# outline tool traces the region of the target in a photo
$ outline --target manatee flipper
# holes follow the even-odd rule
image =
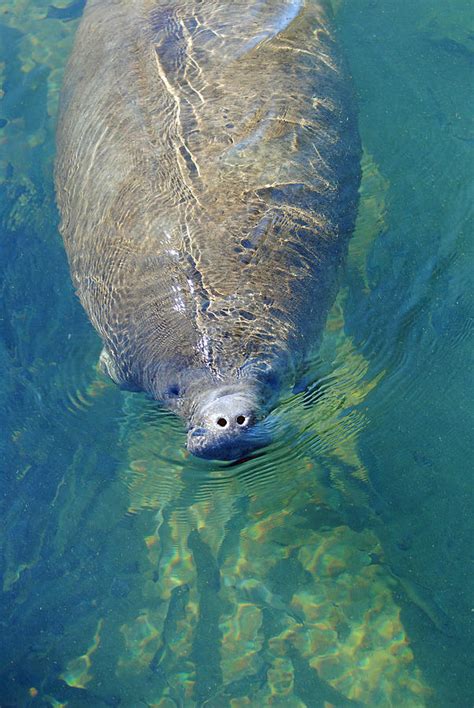
[[[302,372],[300,376],[293,387],[292,392],[295,395],[308,391],[311,386],[313,385],[315,376],[314,372],[311,372],[310,367],[306,366]]]
[[[110,354],[106,348],[104,347],[101,352],[99,359],[98,366],[101,372],[109,377],[115,383],[121,385],[121,380],[118,374],[116,367]]]
[[[363,292],[367,293],[371,290],[367,268],[367,258],[376,240],[388,228],[386,203],[390,185],[387,179],[380,170],[372,155],[364,148],[361,166],[362,170],[362,176],[360,188],[360,200],[354,233],[348,249],[348,266],[357,272],[363,284]]]
[[[123,390],[139,392],[140,389],[126,381],[122,378],[112,357],[106,347],[104,347],[101,352],[98,363],[99,370],[108,377]]]

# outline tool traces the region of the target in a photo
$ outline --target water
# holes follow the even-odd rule
[[[0,66],[3,95],[0,105],[1,335],[1,510],[0,705],[5,706],[262,706],[471,706],[474,701],[472,654],[474,630],[472,435],[472,230],[474,125],[473,120],[473,12],[467,0],[400,2],[369,0],[336,2],[337,20],[358,90],[364,173],[359,219],[340,296],[330,319],[317,368],[318,384],[280,405],[281,437],[261,458],[238,465],[206,463],[186,457],[180,424],[138,395],[121,392],[96,372],[100,344],[74,296],[58,231],[52,184],[54,125],[61,75],[83,3],[53,8],[43,1],[6,0],[0,22]]]

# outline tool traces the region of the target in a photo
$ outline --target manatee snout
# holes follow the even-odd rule
[[[246,391],[230,390],[225,389],[210,392],[203,396],[196,406],[188,432],[187,445],[188,451],[200,458],[220,460],[235,460],[245,456],[257,449],[267,445],[271,439],[270,433],[262,420],[262,406],[256,394]]]

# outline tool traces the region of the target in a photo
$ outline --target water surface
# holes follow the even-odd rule
[[[0,18],[0,205],[1,245],[0,436],[1,484],[0,705],[5,706],[347,706],[470,706],[474,701],[472,646],[474,635],[472,421],[472,230],[474,125],[473,100],[474,33],[472,4],[466,1],[339,0],[336,19],[356,84],[364,154],[360,212],[340,295],[333,310],[310,388],[282,403],[277,413],[282,435],[261,457],[238,465],[208,463],[187,457],[181,425],[142,396],[119,391],[96,371],[100,343],[74,296],[58,231],[53,191],[54,125],[61,76],[83,3],[5,0]]]

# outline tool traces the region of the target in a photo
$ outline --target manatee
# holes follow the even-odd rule
[[[63,81],[57,133],[56,186],[62,233],[75,289],[103,344],[101,367],[124,389],[143,391],[180,416],[187,427],[187,449],[206,459],[238,459],[267,444],[271,436],[271,410],[298,382],[319,345],[329,309],[336,295],[340,271],[354,225],[360,176],[360,148],[351,82],[337,43],[328,3],[309,0],[242,0],[230,3],[214,0],[88,0]]]

